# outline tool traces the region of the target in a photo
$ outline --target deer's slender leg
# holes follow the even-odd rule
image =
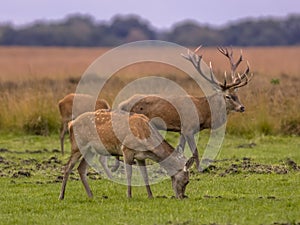
[[[112,179],[112,175],[111,172],[107,166],[107,156],[102,156],[102,154],[99,158],[100,163],[102,166],[106,174],[109,179]]]
[[[88,165],[85,159],[83,157],[78,167],[78,170],[80,177],[85,189],[88,196],[88,197],[92,198],[93,196],[93,195],[87,181],[86,173]]]
[[[79,159],[81,156],[81,154],[79,150],[78,151],[71,155],[71,156],[65,167],[64,172],[63,180],[60,194],[59,198],[60,200],[64,199],[64,197],[66,185],[69,175],[74,167],[76,163]]]
[[[195,142],[194,137],[193,135],[186,135],[185,137],[188,143],[189,147],[192,152],[195,159],[197,170],[200,171],[200,164],[198,152],[197,147]]]
[[[121,149],[122,149],[124,160],[125,165],[125,169],[127,180],[127,194],[128,198],[130,198],[132,197],[132,193],[131,189],[132,189],[131,185],[132,171],[132,165],[134,160],[132,152],[123,145],[122,145]]]
[[[142,175],[145,183],[148,196],[148,198],[153,198],[152,192],[149,184],[149,180],[147,172],[146,164],[145,160],[137,160],[138,165]]]
[[[111,168],[111,172],[114,172],[118,170],[120,164],[120,160],[118,155],[115,160],[115,165]]]
[[[131,185],[132,171],[132,166],[131,164],[127,164],[126,162],[125,167],[127,179],[127,194],[128,198],[132,198],[132,192],[131,188],[132,189]]]
[[[67,124],[66,122],[62,122],[60,130],[60,139],[61,151],[63,155],[64,153],[64,141],[65,135],[67,131]]]
[[[183,154],[186,142],[185,136],[182,134],[180,134],[180,138],[178,146],[177,145],[176,149],[178,152],[182,152]]]

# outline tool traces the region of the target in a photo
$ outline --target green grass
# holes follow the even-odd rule
[[[59,201],[60,182],[61,170],[68,158],[68,152],[64,157],[54,149],[59,148],[58,134],[46,137],[8,134],[0,134],[0,148],[10,151],[0,150],[0,183],[1,187],[0,204],[0,224],[167,224],[187,225],[199,224],[300,224],[300,167],[300,137],[260,136],[250,139],[233,136],[226,136],[220,153],[216,161],[203,173],[197,173],[193,169],[191,179],[186,191],[189,198],[182,201],[170,198],[173,194],[170,179],[151,186],[155,199],[147,199],[145,187],[133,187],[133,199],[126,199],[126,186],[102,179],[100,174],[89,178],[89,182],[95,197],[89,200],[75,170],[67,186],[65,200]],[[199,148],[203,149],[207,137],[205,131]],[[171,135],[167,138],[174,144],[176,139]],[[298,163],[298,167],[293,167],[292,162]],[[65,147],[69,150],[69,142]]]

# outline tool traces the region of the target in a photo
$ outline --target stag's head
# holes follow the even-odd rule
[[[186,187],[189,182],[189,170],[194,162],[194,157],[191,157],[185,164],[184,168],[171,177],[172,181],[172,186],[175,193],[175,197],[181,199],[185,198],[186,197],[185,192]]]
[[[218,49],[222,54],[228,58],[230,63],[231,69],[231,77],[228,82],[226,71],[224,74],[224,81],[222,82],[218,81],[215,77],[213,73],[212,65],[210,62],[210,72],[209,76],[202,71],[201,66],[202,55],[196,55],[197,51],[202,47],[200,46],[194,51],[189,50],[187,55],[182,54],[183,57],[192,63],[201,76],[210,83],[218,90],[222,92],[226,103],[226,108],[227,112],[233,111],[240,112],[245,112],[245,107],[240,101],[237,92],[238,88],[242,87],[248,84],[248,83],[252,78],[254,74],[249,75],[250,69],[248,61],[247,63],[247,67],[245,71],[241,74],[236,72],[236,70],[242,61],[243,61],[242,52],[241,52],[240,56],[236,62],[234,62],[233,55],[233,51],[228,51],[228,48],[219,47]]]

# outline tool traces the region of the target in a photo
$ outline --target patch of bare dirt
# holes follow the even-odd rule
[[[209,166],[201,172],[206,173],[219,174],[220,176],[224,176],[232,174],[246,173],[255,174],[287,174],[292,171],[300,171],[300,166],[293,160],[289,158],[282,160],[276,164],[264,164],[253,161],[251,158],[245,158],[239,159],[227,159],[217,160],[210,162]]]

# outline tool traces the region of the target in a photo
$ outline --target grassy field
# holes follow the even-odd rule
[[[187,194],[189,198],[181,201],[171,198],[173,194],[170,179],[151,186],[155,199],[147,199],[145,187],[133,187],[133,199],[126,199],[126,186],[115,183],[106,179],[90,170],[89,181],[95,197],[88,200],[76,170],[72,175],[67,187],[65,200],[59,202],[58,197],[60,189],[63,164],[67,161],[68,155],[62,157],[57,149],[59,145],[57,135],[51,135],[47,137],[35,136],[24,136],[7,134],[0,137],[0,146],[7,149],[1,148],[0,167],[0,183],[2,191],[0,198],[0,224],[167,224],[265,224],[300,224],[300,178],[299,154],[300,139],[295,137],[262,136],[254,139],[247,139],[227,135],[219,156],[213,164],[203,173],[199,174],[192,170],[190,183],[187,187]],[[172,144],[176,144],[175,137],[170,137]],[[202,150],[205,145],[204,141],[199,146]]]

